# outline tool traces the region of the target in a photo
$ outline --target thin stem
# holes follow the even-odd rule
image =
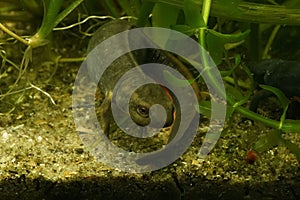
[[[281,26],[282,25],[276,25],[273,30],[270,36],[266,46],[263,53],[262,58],[263,59],[267,59],[268,57],[268,52],[271,47],[272,44],[275,38],[277,33],[279,30]]]
[[[245,108],[241,106],[237,106],[236,105],[235,110],[240,113],[244,116],[252,120],[254,120],[262,123],[266,125],[274,128],[279,129],[284,132],[299,132],[300,130],[300,125],[299,121],[296,120],[292,121],[292,120],[281,122],[267,118],[264,117]],[[236,104],[234,100],[229,96],[227,96],[227,102],[229,102],[229,104],[234,105]]]
[[[77,0],[73,2],[70,6],[65,9],[57,16],[53,26],[53,28],[55,27],[68,15],[79,5],[85,0]]]
[[[58,62],[65,62],[63,63],[70,62],[82,62],[87,58],[85,57],[80,57],[78,58],[59,58]]]
[[[218,80],[216,80],[216,78],[213,73],[214,69],[211,65],[209,60],[209,56],[207,56],[209,52],[207,54],[204,49],[203,51],[202,49],[200,57],[201,56],[202,63],[204,67],[203,72],[202,70],[202,75],[207,77],[208,80],[210,80],[211,87],[215,89],[216,94],[220,95],[218,96],[220,97],[224,97],[225,99],[224,89],[220,84]],[[203,2],[202,11],[202,15],[204,23],[207,25],[211,6],[211,0],[204,0]],[[206,40],[206,27],[201,27],[199,30],[199,44],[205,49],[207,49]]]
[[[24,44],[27,45],[29,44],[28,41],[19,36],[8,29],[1,23],[0,24],[0,29],[4,31],[6,33],[19,41]]]

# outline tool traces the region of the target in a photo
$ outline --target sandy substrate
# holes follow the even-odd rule
[[[262,154],[254,164],[248,164],[245,160],[246,152],[251,148],[258,137],[269,131],[268,127],[247,121],[242,121],[240,116],[235,116],[226,129],[213,150],[205,159],[200,159],[198,155],[206,125],[202,124],[198,134],[191,146],[177,161],[165,168],[152,172],[141,174],[125,173],[118,169],[114,169],[96,160],[82,143],[76,131],[72,114],[72,96],[73,84],[77,69],[73,67],[60,67],[56,74],[48,84],[44,84],[38,75],[31,78],[31,82],[50,94],[57,104],[52,104],[49,98],[36,89],[30,89],[17,96],[20,100],[14,107],[6,101],[2,102],[2,113],[0,117],[0,199],[118,199],[255,199],[300,199],[300,177],[299,164],[294,156],[284,147],[277,147]],[[284,136],[300,146],[300,139],[299,134],[287,134]],[[7,106],[16,108],[13,112],[8,113],[3,109]],[[125,138],[120,141],[114,141],[121,145],[129,142]]]

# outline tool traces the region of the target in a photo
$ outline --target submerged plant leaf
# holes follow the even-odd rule
[[[185,20],[186,24],[190,26],[191,28],[195,28],[206,27],[206,26],[201,13],[201,8],[200,4],[196,3],[196,1],[194,0],[184,0],[184,8],[183,8],[185,16]]]
[[[237,54],[236,58],[235,56],[235,64],[232,66],[230,70],[224,71],[220,71],[222,77],[229,76],[231,75],[236,68],[237,67],[239,66],[241,59],[241,58],[240,54]]]
[[[297,161],[300,162],[300,148],[295,144],[283,138],[282,137],[282,142],[291,152],[292,153],[296,156]]]
[[[163,70],[163,75],[166,81],[170,83],[175,86],[179,86],[182,87],[187,86],[191,84],[195,81],[195,79],[191,80],[186,80],[180,79],[174,76],[173,74],[166,70]]]
[[[245,99],[244,93],[243,95],[240,91],[241,90],[239,90],[236,88],[232,86],[227,84],[226,87],[226,93],[232,97],[230,98],[232,98],[239,102],[239,101],[243,101],[241,100]],[[248,101],[248,98],[247,99]]]
[[[158,27],[169,28],[177,22],[178,14],[180,10],[179,8],[163,3],[156,3],[153,8],[152,13],[152,26],[154,27]],[[154,35],[156,44],[160,44],[161,47],[164,47],[166,44],[166,42],[170,36],[169,34],[164,34],[162,35],[155,32],[153,33]]]
[[[207,46],[208,50],[216,65],[217,65],[221,64],[223,56],[224,48],[224,44],[221,39],[214,35],[210,34],[208,34],[206,38],[207,40]]]
[[[280,144],[281,140],[281,131],[275,129],[273,130],[267,134],[259,138],[257,142],[255,143],[254,148],[253,148],[256,152],[261,153],[270,149]]]
[[[160,3],[156,3],[152,11],[152,26],[155,27],[161,27],[168,28],[172,25],[176,24],[177,19],[178,15],[180,9],[176,7],[168,5],[169,4]]]
[[[220,33],[211,29],[208,29],[209,36],[210,35],[212,35],[220,39],[224,44],[227,43],[233,43],[238,42],[245,39],[249,34],[250,33],[250,29],[247,29],[246,31],[236,34],[226,34]]]
[[[141,6],[140,9],[139,15],[137,23],[138,28],[139,27],[148,26],[149,24],[149,16],[151,13],[155,4],[152,2],[144,1]]]
[[[201,101],[197,104],[199,105],[195,107],[196,111],[201,114],[207,117],[207,118],[211,118],[211,111],[212,113],[211,105],[211,101]],[[234,110],[233,107],[227,104],[226,113],[226,118],[224,119],[228,119],[230,117]]]
[[[283,108],[283,112],[281,116],[280,121],[279,129],[281,129],[281,127],[284,121],[285,121],[286,113],[287,112],[290,101],[289,100],[282,91],[277,88],[271,86],[265,85],[258,85],[262,88],[271,92],[275,94],[279,100]]]
[[[249,68],[245,65],[241,64],[243,65],[240,65],[241,67],[247,75],[250,80],[251,84],[251,88],[255,87],[254,86],[254,82],[253,75]]]
[[[287,140],[282,137],[282,132],[279,130],[274,130],[272,131],[266,135],[261,137],[256,143],[253,149],[259,153],[261,153],[270,149],[280,144],[286,146],[296,157],[298,162],[300,162],[300,148],[295,144]]]
[[[198,104],[198,106],[195,106],[197,112],[209,118],[211,117],[211,102],[209,101],[200,101]]]
[[[234,43],[239,42],[243,40],[249,35],[250,31],[250,29],[249,29],[244,32],[237,34],[223,34],[215,31],[211,29],[208,29],[207,36],[207,46],[210,53],[216,64],[217,65],[221,63],[222,61],[223,54],[224,50],[225,50],[224,45],[228,43]]]
[[[281,104],[284,110],[287,106],[288,108],[288,106],[290,102],[289,100],[281,90],[277,88],[267,85],[260,84],[259,86],[263,89],[271,92],[276,95]]]
[[[170,27],[172,28],[172,29],[180,32],[189,36],[192,36],[196,33],[197,29],[195,28],[193,28],[187,25],[175,25]]]
[[[229,98],[235,101],[237,103],[232,104],[231,106],[227,106],[228,112],[227,110],[226,116],[231,117],[231,116],[234,112],[236,108],[237,107],[241,105],[242,105],[247,102],[249,98],[251,93],[249,91],[249,94],[245,95],[242,93],[241,92],[239,89],[227,84],[226,85],[226,92],[227,98]]]

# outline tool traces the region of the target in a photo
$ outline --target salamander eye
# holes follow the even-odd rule
[[[148,116],[149,118],[149,109],[148,108],[144,106],[138,105],[137,108],[137,113],[143,117],[147,118]]]

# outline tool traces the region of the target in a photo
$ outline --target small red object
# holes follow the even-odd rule
[[[256,152],[252,150],[249,150],[246,155],[246,158],[245,159],[248,164],[253,164],[258,158],[258,156]]]

